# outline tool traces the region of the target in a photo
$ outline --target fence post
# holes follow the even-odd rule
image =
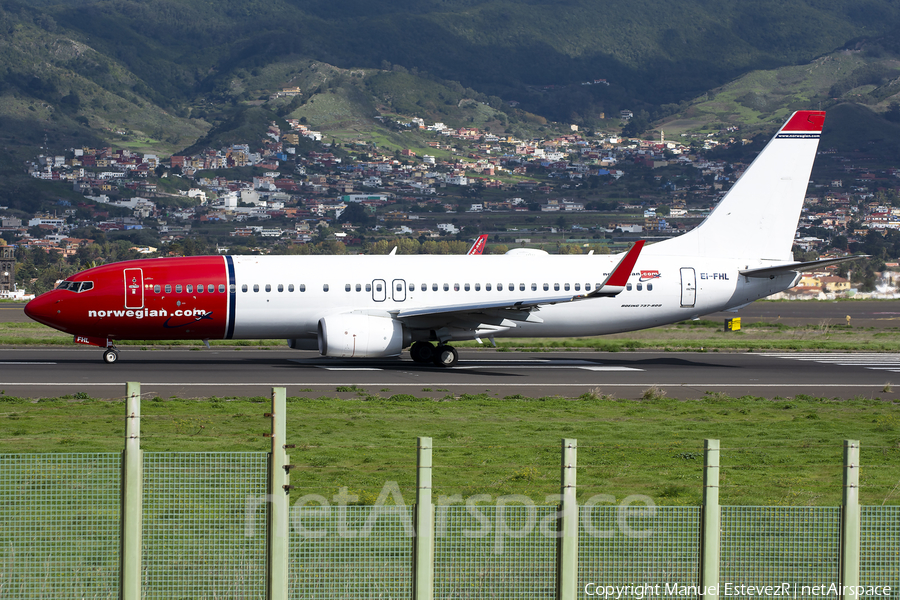
[[[432,437],[418,437],[417,442],[417,481],[415,518],[416,522],[414,545],[414,559],[415,563],[413,596],[415,600],[432,600],[434,590],[433,586],[434,564],[434,511],[432,495],[433,486],[432,481]]]
[[[289,524],[289,458],[286,452],[286,388],[276,387],[272,389],[271,422],[271,451],[269,455],[269,508],[267,516],[267,600],[286,600],[288,595]]]
[[[719,597],[720,522],[719,489],[719,471],[720,451],[719,439],[705,439],[704,444],[704,472],[703,476],[701,562],[700,569],[701,583],[701,589],[706,600],[715,600]]]
[[[139,382],[126,382],[126,417],[125,440],[122,458],[121,519],[120,597],[124,600],[141,600],[142,539],[143,461],[142,451],[140,447],[140,407],[141,387]]]
[[[860,538],[859,476],[860,462],[860,440],[844,440],[843,451],[844,466],[843,473],[843,484],[841,530],[841,583],[844,591],[841,595],[846,600],[853,600],[857,597],[855,593],[856,588],[859,584]]]
[[[558,600],[573,600],[577,599],[578,551],[578,511],[576,495],[577,445],[577,439],[563,439],[561,457],[561,510],[560,529],[557,593]]]

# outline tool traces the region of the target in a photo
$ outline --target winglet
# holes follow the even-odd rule
[[[487,234],[481,234],[475,241],[468,251],[467,250],[467,255],[481,255],[485,249],[486,243],[488,236]]]
[[[586,297],[599,297],[614,296],[623,291],[645,242],[644,240],[638,240],[619,262],[599,288],[586,295]]]

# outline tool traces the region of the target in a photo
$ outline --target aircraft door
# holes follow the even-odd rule
[[[694,268],[685,268],[680,268],[681,282],[681,307],[694,307],[696,300],[696,276]]]
[[[393,300],[397,302],[401,302],[405,301],[406,297],[406,285],[405,280],[399,279],[395,279],[392,283],[392,296]]]
[[[377,279],[372,282],[372,288],[373,300],[377,302],[382,302],[386,300],[387,294],[387,288],[385,280]]]
[[[125,295],[125,309],[139,309],[144,307],[144,299],[143,292],[144,288],[143,283],[142,269],[138,268],[124,269]]]

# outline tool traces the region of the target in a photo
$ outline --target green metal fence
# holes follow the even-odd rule
[[[865,586],[894,586],[889,598],[895,600],[900,599],[900,506],[863,506],[861,510],[861,530],[860,585]]]
[[[623,600],[657,595],[668,586],[685,586],[697,585],[699,578],[700,507],[677,507],[615,506],[581,506],[579,522],[579,557],[578,590],[592,592],[597,588],[634,586],[632,590],[615,595]],[[652,586],[653,594],[647,594],[641,586]]]
[[[470,506],[440,506],[436,507],[434,592],[435,598],[448,599],[490,598],[505,599],[549,599],[556,598],[557,538],[557,507],[525,505],[491,506],[474,505]]]
[[[119,592],[119,564],[118,560],[120,517],[121,455],[117,453],[97,454],[50,454],[0,455],[0,598],[45,599],[71,598],[96,599],[117,597]]]
[[[294,508],[291,517],[291,532],[289,597],[297,599],[333,600],[366,598],[397,599],[411,597],[413,524],[412,510],[405,506],[331,506],[327,508],[310,507]]]
[[[828,586],[840,582],[840,507],[780,507],[722,506],[721,511],[720,558],[721,582],[739,585],[779,587],[786,583],[790,584],[791,598],[814,598],[814,592],[802,593],[803,587]]]
[[[708,581],[726,586],[790,586],[790,598],[818,598],[822,589],[836,585],[891,586],[891,593],[878,599],[900,600],[900,507],[862,507],[857,528],[858,441],[845,440],[844,521],[839,507],[765,507],[719,506],[716,494],[704,494],[704,507],[656,507],[648,497],[632,496],[615,506],[610,495],[586,499],[578,512],[534,504],[525,496],[500,496],[492,506],[475,502],[436,507],[431,534],[432,439],[418,439],[417,506],[330,506],[321,495],[313,498],[319,506],[288,506],[290,469],[283,420],[286,413],[283,387],[273,390],[271,453],[152,453],[139,450],[139,389],[131,383],[124,454],[0,455],[0,599],[113,598],[252,598],[328,600],[367,598],[390,599],[549,598],[611,597],[600,590],[613,586],[617,600],[698,595],[684,590]],[[577,440],[563,440],[560,485],[564,507],[574,500]],[[705,455],[704,490],[718,490],[718,441],[708,440],[715,453]],[[721,597],[755,595],[722,587]],[[421,536],[415,536],[414,517],[426,524]]]
[[[148,453],[144,453],[142,590],[145,598],[265,598],[267,453]]]

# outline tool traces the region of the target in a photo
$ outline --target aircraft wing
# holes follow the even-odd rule
[[[393,313],[396,318],[415,328],[439,329],[443,327],[448,327],[479,330],[479,331],[508,329],[514,327],[516,321],[538,323],[543,322],[537,314],[541,306],[601,297],[612,297],[623,291],[644,243],[642,239],[636,243],[623,257],[600,286],[594,291],[584,294],[562,293],[543,295],[532,298],[513,300],[504,300],[403,309]]]

